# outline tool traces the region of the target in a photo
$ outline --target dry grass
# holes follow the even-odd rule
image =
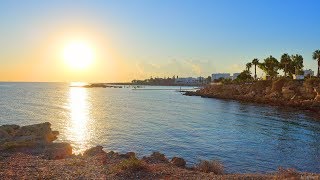
[[[195,170],[196,169],[199,171],[207,173],[212,172],[217,175],[221,175],[224,174],[224,166],[219,161],[215,160],[208,161],[206,160],[202,160],[195,166]]]
[[[126,159],[121,162],[115,166],[113,166],[115,167],[111,170],[116,173],[118,172],[125,171],[135,172],[136,171],[147,170],[147,165],[141,160],[137,159],[137,158],[132,156],[128,159]]]
[[[296,179],[300,179],[300,175],[301,177],[300,173],[295,170],[296,169],[290,168],[286,169],[281,167],[279,167],[278,172],[277,171],[275,178],[273,179],[290,179],[294,180]]]

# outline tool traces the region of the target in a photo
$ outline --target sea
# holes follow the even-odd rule
[[[221,162],[228,173],[264,173],[277,171],[278,167],[289,168],[294,168],[299,171],[314,172],[320,173],[320,120],[319,116],[310,112],[282,107],[273,106],[191,96],[185,96],[179,91],[181,87],[167,86],[143,86],[137,89],[127,85],[122,88],[93,88],[71,87],[69,83],[28,83],[2,82],[0,86],[0,125],[9,124],[27,125],[48,122],[52,123],[52,129],[60,132],[58,142],[70,142],[75,154],[83,153],[85,149],[99,145],[103,146],[105,151],[114,151],[122,153],[131,151],[136,152],[139,157],[147,156],[156,151],[163,153],[169,158],[176,156],[185,158],[188,166],[193,166],[201,160],[217,160]],[[182,87],[182,90],[193,90],[193,87]]]

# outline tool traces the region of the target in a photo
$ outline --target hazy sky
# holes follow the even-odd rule
[[[244,69],[245,63],[255,58],[262,60],[271,54],[279,59],[282,53],[299,54],[303,55],[306,68],[316,69],[316,63],[312,58],[312,52],[320,47],[320,26],[319,22],[320,12],[320,1],[316,0],[200,0],[132,0],[96,1],[92,0],[82,1],[30,1],[0,1],[0,81],[123,81],[130,81],[135,78],[147,78],[151,76],[207,76],[215,72],[238,72]],[[66,65],[62,57],[64,46],[73,41],[80,41],[84,42],[93,49],[95,56],[93,63],[87,69],[75,70]]]

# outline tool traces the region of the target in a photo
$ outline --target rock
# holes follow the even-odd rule
[[[278,79],[267,81],[257,81],[250,83],[228,83],[222,84],[208,85],[198,90],[194,93],[188,93],[185,95],[192,95],[210,98],[230,99],[239,101],[260,103],[273,105],[278,106],[288,106],[298,108],[298,109],[309,110],[316,112],[320,112],[320,106],[316,103],[312,102],[320,102],[320,79],[316,78],[310,78],[303,81],[299,81],[286,78],[276,78]]]
[[[52,143],[48,145],[47,144],[44,150],[44,154],[45,158],[49,159],[53,159],[53,160],[57,159],[61,159],[66,158],[72,155],[72,148],[70,144],[66,143]]]
[[[132,157],[136,157],[135,153],[133,152],[128,152],[125,154],[120,154],[119,157],[122,158],[128,159],[128,158]]]
[[[271,92],[271,87],[266,87],[265,92],[265,94],[270,94]]]
[[[91,148],[86,150],[83,154],[83,156],[90,156],[103,155],[107,155],[107,154],[104,150],[103,152],[103,147],[101,146],[95,146],[97,147],[93,147]]]
[[[51,143],[56,139],[59,132],[51,130],[51,124],[47,122],[45,123],[37,124],[25,126],[20,127],[16,125],[6,125],[0,126],[0,154],[5,153],[11,153],[20,152],[35,155],[42,155],[48,159],[59,159],[67,157],[72,154],[72,147],[67,143]]]
[[[58,131],[52,131],[51,128],[51,124],[48,122],[45,123],[37,124],[27,126],[23,126],[19,129],[17,131],[15,135],[15,137],[24,136],[34,136],[38,141],[42,141],[44,143],[49,143],[57,139]]]
[[[318,86],[314,88],[314,93],[315,91],[316,95],[314,99],[315,101],[320,102],[320,87]]]
[[[127,158],[136,157],[136,154],[133,152],[128,152],[125,154]]]
[[[305,87],[300,87],[299,89],[300,95],[301,93],[302,98],[307,99],[314,99],[316,95],[316,93]]]
[[[27,147],[32,147],[36,145],[37,144],[35,139],[34,136],[25,136],[21,137],[16,137],[9,139],[2,144],[0,146],[0,150],[16,150],[20,148]]]
[[[110,159],[114,158],[118,158],[120,156],[119,153],[112,151],[111,151],[106,154],[107,158],[111,158]]]
[[[179,167],[185,167],[186,163],[186,162],[183,158],[177,157],[173,157],[170,162],[171,163],[176,166]]]
[[[8,140],[12,138],[13,137],[9,135],[8,132],[2,129],[0,129],[0,142],[3,142]]]
[[[287,81],[285,78],[280,78],[280,79],[273,81],[271,91],[274,92],[281,92],[282,88]]]
[[[169,163],[169,161],[165,156],[165,155],[159,152],[154,152],[150,155],[152,156],[147,157],[145,156],[141,159],[149,163],[155,163],[153,164],[160,163]]]
[[[284,98],[289,99],[290,99],[296,94],[294,90],[292,90],[288,87],[283,87],[282,90],[282,94]]]
[[[20,127],[17,125],[2,125],[1,127],[0,125],[0,130],[6,131],[9,135],[14,136],[17,129],[18,130]]]
[[[281,97],[280,93],[276,91],[269,94],[270,95],[265,96],[266,98],[277,99]]]

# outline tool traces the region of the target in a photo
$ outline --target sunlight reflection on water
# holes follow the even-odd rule
[[[75,154],[83,153],[85,149],[99,145],[103,146],[105,151],[113,151],[123,153],[131,151],[136,152],[138,157],[147,156],[156,151],[163,153],[169,158],[176,156],[183,157],[189,165],[193,165],[201,159],[213,159],[220,160],[224,165],[227,172],[265,172],[276,171],[280,165],[285,168],[295,168],[299,171],[320,172],[320,127],[319,116],[312,113],[285,108],[223,100],[186,96],[182,96],[180,92],[163,90],[153,91],[139,91],[128,88],[92,88],[70,87],[70,84],[62,83],[0,83],[0,124],[10,124],[27,125],[46,122],[51,122],[53,130],[59,130],[58,142],[66,142],[71,144]],[[150,88],[174,89],[178,87],[145,87]]]
[[[90,119],[89,115],[90,107],[88,100],[87,88],[70,87],[69,94],[69,104],[68,104],[70,112],[70,120],[68,128],[68,132],[69,132],[68,136],[73,143],[77,144],[77,148],[74,148],[74,153],[78,154],[82,152],[83,150],[87,148],[87,142],[89,139],[90,133],[89,135],[87,127]]]

